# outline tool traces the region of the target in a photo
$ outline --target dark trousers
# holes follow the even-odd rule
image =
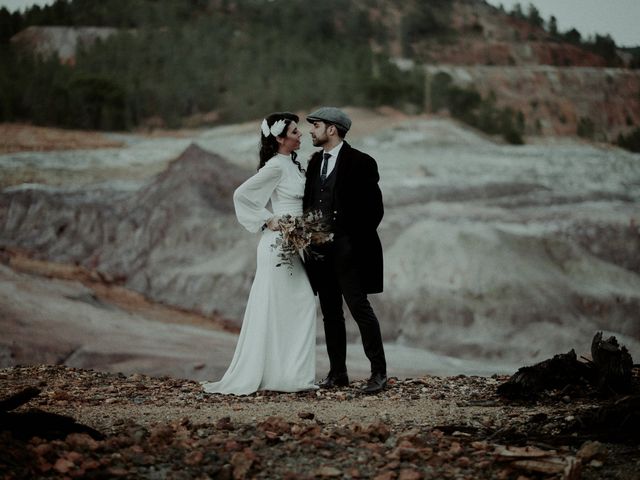
[[[365,354],[370,361],[372,373],[382,373],[386,375],[386,362],[379,323],[362,286],[353,257],[348,237],[337,238],[322,251],[323,259],[314,264],[317,275],[317,291],[323,316],[325,336],[331,372],[336,373],[346,372],[346,332],[343,308],[343,298],[359,328]]]

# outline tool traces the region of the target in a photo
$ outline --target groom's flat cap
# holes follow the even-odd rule
[[[322,107],[307,115],[306,120],[311,123],[317,121],[321,121],[327,123],[333,124],[347,131],[350,129],[352,122],[350,118],[340,109],[333,107]]]

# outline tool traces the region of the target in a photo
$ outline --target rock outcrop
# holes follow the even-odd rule
[[[119,29],[108,27],[80,27],[58,26],[30,26],[13,36],[10,41],[17,47],[44,57],[55,55],[59,58],[61,62],[74,65],[77,50],[80,46],[89,47],[98,40],[103,40],[117,33]]]
[[[49,260],[80,264],[99,271],[109,280],[123,284],[158,301],[211,313],[215,310],[226,311],[236,318],[240,312],[229,299],[239,290],[244,291],[251,278],[252,249],[250,239],[240,240],[240,229],[232,213],[232,192],[249,174],[219,156],[192,145],[160,174],[138,191],[124,193],[106,189],[92,189],[76,191],[42,189],[33,187],[10,189],[0,195],[1,243],[25,248]]]
[[[456,86],[477,88],[485,98],[495,96],[497,107],[508,107],[523,114],[526,133],[530,135],[572,136],[577,134],[581,123],[587,122],[593,130],[585,135],[597,140],[614,142],[619,134],[627,134],[634,125],[640,125],[640,70],[613,68],[534,66],[503,66],[434,64],[424,67],[428,75],[427,81],[433,83],[435,76],[442,72],[449,75]]]

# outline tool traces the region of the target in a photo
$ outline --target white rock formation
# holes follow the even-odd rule
[[[394,119],[353,111],[356,122],[348,140],[378,159],[386,211],[380,232],[385,252],[385,293],[373,297],[389,348],[413,348],[470,361],[523,365],[573,348],[586,354],[596,329],[615,334],[636,359],[640,351],[640,157],[623,151],[567,141],[518,147],[499,145],[448,120],[420,118]],[[189,140],[161,139],[157,141],[122,135],[129,147],[101,152],[74,153],[74,170],[105,169],[111,160],[119,164],[119,172],[141,172],[141,164],[155,175],[139,186],[118,174],[118,182],[51,189],[29,186],[6,188],[0,195],[0,245],[22,247],[51,260],[82,263],[160,302],[241,319],[253,274],[256,238],[239,227],[232,212],[231,191],[255,168],[256,130],[246,125],[212,129],[197,133]],[[0,165],[15,168],[43,166],[53,173],[64,171],[64,153],[0,155]],[[349,322],[350,339],[358,346],[356,324]],[[210,151],[193,146],[178,156],[191,139]]]

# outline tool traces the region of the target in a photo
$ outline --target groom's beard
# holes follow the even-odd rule
[[[328,137],[326,135],[321,137],[317,137],[312,135],[312,142],[315,147],[320,147],[327,143],[328,139]]]

